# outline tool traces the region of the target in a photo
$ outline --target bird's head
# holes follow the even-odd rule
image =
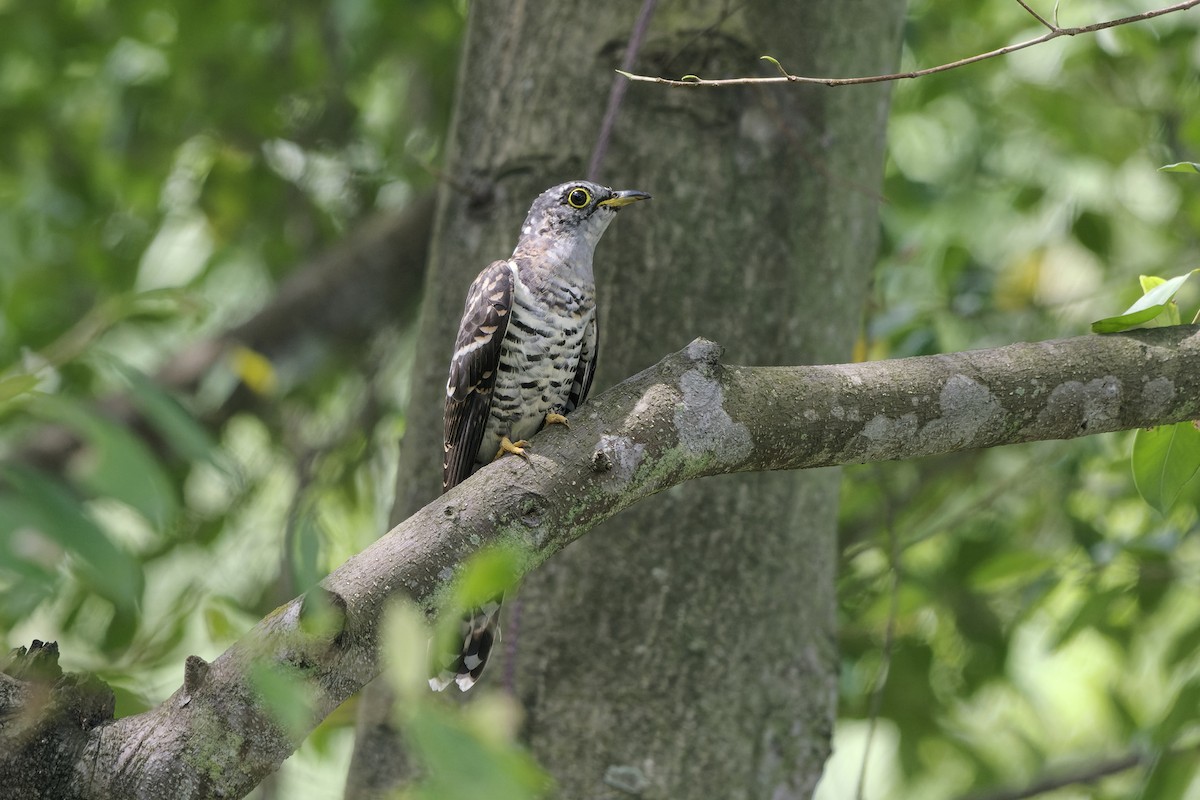
[[[543,192],[532,204],[522,229],[521,240],[518,249],[523,245],[530,244],[569,251],[586,246],[589,254],[621,207],[651,197],[648,193],[636,190],[616,190],[586,181],[573,181],[553,187]]]

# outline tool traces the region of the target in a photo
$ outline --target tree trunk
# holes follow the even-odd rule
[[[838,473],[828,471],[719,477],[678,487],[618,517],[531,576],[509,607],[503,649],[483,679],[510,687],[526,705],[526,733],[537,759],[554,775],[564,798],[618,797],[621,789],[645,796],[748,797],[808,797],[822,770],[835,711],[834,578]],[[597,390],[628,376],[701,335],[716,340],[733,363],[820,363],[846,359],[855,336],[875,248],[888,87],[677,90],[638,84],[627,90],[600,183],[649,191],[655,200],[623,212],[596,250],[601,336]],[[443,186],[421,321],[423,351],[416,366],[394,518],[402,519],[437,494],[440,473],[442,385],[465,290],[478,269],[510,252],[527,205],[546,186],[582,176],[635,14],[632,3],[472,4],[448,167],[452,185]],[[849,75],[891,71],[898,52],[903,2],[750,2],[733,8],[715,0],[693,0],[660,8],[652,21],[636,66],[640,72],[711,77],[753,73],[767,53],[798,74]],[[347,796],[364,797],[389,782],[389,729],[378,698],[366,702]]]

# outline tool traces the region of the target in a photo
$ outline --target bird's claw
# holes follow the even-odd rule
[[[545,426],[556,424],[560,424],[570,429],[569,419],[561,414],[553,412],[551,412],[546,415],[544,423]]]
[[[511,454],[516,455],[528,461],[529,457],[523,448],[528,446],[529,442],[523,439],[516,442],[511,441],[507,436],[503,436],[500,442],[499,448],[493,460],[497,460],[507,454]]]

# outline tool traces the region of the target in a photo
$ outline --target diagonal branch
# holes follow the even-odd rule
[[[380,621],[388,600],[401,594],[434,609],[465,560],[491,544],[517,548],[526,555],[520,572],[528,572],[611,515],[655,493],[695,478],[735,472],[790,469],[908,458],[968,449],[1153,426],[1200,417],[1200,326],[1178,326],[1122,334],[1013,345],[989,350],[870,363],[792,367],[724,366],[718,345],[700,340],[598,396],[573,415],[570,430],[554,429],[536,437],[530,460],[502,459],[415,514],[327,577],[319,589],[278,608],[211,664],[190,656],[183,686],[154,710],[88,730],[86,742],[33,774],[1,734],[0,785],[15,773],[49,781],[70,771],[71,798],[178,797],[241,797],[281,763],[317,723],[379,672]],[[285,672],[306,687],[311,701],[308,721],[286,733],[272,718],[269,706],[253,688],[252,674],[265,668]],[[314,601],[323,599],[333,615],[313,614]],[[307,622],[333,617],[325,627]]]
[[[588,180],[600,182],[600,169],[604,162],[619,110],[628,86],[627,82],[621,81],[619,76],[614,76],[607,105],[590,159],[586,175]],[[658,0],[643,0],[642,7],[631,31],[622,60],[622,72],[632,69]]]
[[[1113,757],[1041,777],[1025,787],[982,792],[964,796],[961,800],[1026,800],[1077,784],[1093,784],[1105,778],[1139,767],[1152,766],[1161,753],[1136,751]],[[1167,755],[1196,755],[1197,747],[1181,747],[1167,751]]]
[[[703,79],[693,76],[678,80],[635,74],[620,70],[616,71],[631,81],[656,83],[674,87],[716,87],[792,83],[815,84],[829,86],[855,85],[912,79],[947,71],[1021,50],[1064,36],[1074,36],[1143,21],[1168,14],[1187,10],[1200,4],[1200,0],[1190,0],[1150,11],[1082,26],[1060,27],[1045,20],[1022,0],[1018,0],[1024,8],[1050,30],[1046,33],[1037,37],[951,62],[932,67],[900,73],[848,78],[823,78],[798,76],[785,72],[775,59],[768,58],[783,74],[779,76],[718,79]]]

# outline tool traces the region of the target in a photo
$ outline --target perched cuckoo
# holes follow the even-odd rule
[[[443,492],[449,490],[484,465],[507,453],[526,457],[527,440],[546,424],[567,423],[564,416],[585,401],[595,372],[598,342],[593,263],[594,247],[621,207],[650,197],[645,192],[630,190],[617,191],[585,181],[576,181],[549,188],[532,203],[511,258],[493,262],[478,275],[469,289],[449,371],[444,414]],[[455,681],[464,692],[476,682],[499,635],[498,618],[501,597],[464,615],[460,650],[440,657],[430,686],[439,691]]]

